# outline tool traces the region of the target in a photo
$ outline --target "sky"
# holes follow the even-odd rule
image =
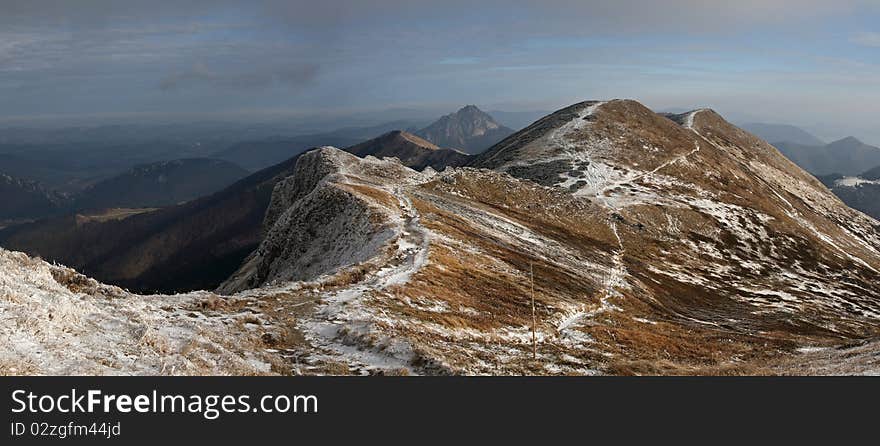
[[[465,104],[508,111],[553,110],[587,99],[632,98],[659,110],[711,107],[735,122],[794,123],[828,140],[853,135],[880,145],[880,0],[739,0],[735,2],[684,0],[405,1],[401,0],[252,0],[248,1],[0,0],[0,123],[63,122],[86,116],[103,123],[121,119],[153,120],[254,119],[322,113],[342,113],[401,108],[453,110]]]

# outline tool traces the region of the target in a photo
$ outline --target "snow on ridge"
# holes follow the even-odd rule
[[[844,177],[839,179],[835,180],[834,185],[841,187],[849,187],[853,188],[861,186],[866,184],[873,185],[880,185],[880,180],[869,180],[859,177]]]
[[[202,305],[214,296],[209,292],[195,292],[172,296],[139,296],[87,279],[66,268],[54,266],[21,253],[0,249],[0,338],[6,340],[0,344],[0,374],[25,375],[61,375],[78,374],[101,375],[177,375],[256,374],[271,373],[271,365],[259,350],[250,346],[257,345],[259,333],[250,334],[245,321],[253,321],[255,317],[248,315],[217,314],[202,310]],[[63,285],[66,280],[74,286]]]
[[[701,108],[699,109],[693,110],[689,112],[685,120],[685,128],[693,130],[694,128],[694,122],[696,115],[700,113],[709,110],[705,108]]]

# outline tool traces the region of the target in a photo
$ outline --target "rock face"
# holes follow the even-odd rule
[[[40,183],[15,178],[4,174],[0,174],[0,221],[8,219],[35,218],[40,218],[52,215],[61,211],[65,204],[65,197],[47,190]]]
[[[100,182],[86,189],[75,199],[74,206],[78,209],[159,207],[173,205],[211,194],[248,175],[247,171],[236,165],[226,161],[202,158],[195,158],[160,162],[135,167],[122,174]]]
[[[372,140],[344,149],[360,157],[373,156],[380,158],[396,157],[406,166],[420,171],[429,166],[435,170],[442,170],[448,166],[462,166],[468,161],[469,155],[455,150],[441,148],[413,134],[403,131],[392,131]]]
[[[472,104],[464,107],[455,113],[444,116],[429,126],[417,132],[417,135],[441,147],[457,149],[469,154],[478,154],[510,135],[514,133],[514,131],[497,123],[493,118]]]

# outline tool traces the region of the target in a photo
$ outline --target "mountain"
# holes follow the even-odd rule
[[[327,145],[345,147],[354,145],[369,139],[375,138],[388,132],[400,129],[412,130],[418,125],[417,121],[398,120],[367,127],[348,127],[335,130],[330,132],[289,137],[281,137],[239,142],[226,149],[215,154],[214,157],[232,162],[250,170],[258,170],[281,162],[312,148]]]
[[[61,210],[64,205],[65,197],[50,191],[37,182],[18,179],[5,174],[0,174],[0,221],[27,218],[40,218],[57,213]]]
[[[784,142],[774,144],[784,155],[806,170],[817,175],[841,174],[847,176],[859,175],[868,166],[880,165],[880,148],[868,145],[853,137],[849,137],[821,146],[807,146]]]
[[[764,140],[772,143],[783,142],[806,146],[820,146],[825,145],[825,142],[804,130],[795,126],[782,124],[748,123],[742,126],[743,129],[759,137]]]
[[[837,174],[818,177],[829,189],[845,203],[851,207],[880,220],[880,165],[857,176],[845,176]]]
[[[310,364],[341,363],[361,372],[400,369],[413,373],[522,374],[809,373],[809,365],[797,361],[802,352],[845,350],[878,336],[880,308],[880,224],[845,206],[815,179],[762,140],[734,126],[709,109],[666,118],[631,100],[579,103],[545,117],[472,160],[467,167],[419,173],[387,160],[362,159],[329,147],[303,154],[291,176],[277,185],[266,221],[266,237],[237,273],[220,288],[223,292],[291,296],[281,307],[296,314],[296,328],[309,345],[295,347]],[[865,371],[853,358],[837,369]],[[533,326],[538,359],[533,358]]]
[[[478,154],[513,133],[514,131],[497,123],[492,117],[473,105],[467,105],[455,113],[444,116],[427,127],[416,132],[417,135],[441,147],[457,149],[469,154]]]
[[[398,130],[389,132],[374,139],[346,148],[345,150],[360,157],[371,155],[379,158],[396,157],[405,165],[416,170],[421,170],[429,166],[436,170],[442,170],[448,166],[459,166],[465,164],[468,160],[468,155],[451,149],[443,149],[419,137],[407,132]]]
[[[136,166],[121,174],[99,182],[89,187],[77,196],[74,201],[76,209],[159,207],[167,206],[191,200],[217,191],[246,176],[248,172],[236,165],[227,161],[201,158],[168,161]]]
[[[0,145],[0,172],[5,172],[23,178],[41,182],[50,188],[68,193],[77,193],[86,187],[104,179],[110,178],[135,166],[182,158],[204,158],[204,152],[214,152],[219,149],[210,145],[171,143],[154,141],[147,142],[112,143],[108,142],[76,142],[41,144],[22,144]]]
[[[142,292],[173,292],[213,288],[229,276],[260,242],[263,221],[276,183],[289,175],[295,163],[295,158],[255,173],[212,195],[174,206],[121,218],[96,218],[82,214],[53,218],[0,230],[0,246],[65,264],[102,281]]]
[[[121,294],[124,299],[106,299],[119,292],[64,269],[0,250],[0,271],[11,271],[10,299],[0,299],[0,310],[26,322],[2,327],[5,339],[35,339],[12,354],[13,342],[0,342],[11,365],[44,372],[98,370],[104,373],[158,373],[160,362],[182,367],[180,373],[375,374],[810,374],[877,373],[876,355],[880,348],[880,224],[843,204],[820,183],[760,139],[732,125],[711,110],[698,110],[666,118],[633,101],[581,102],[547,116],[474,158],[468,166],[417,172],[392,159],[361,158],[330,146],[308,151],[276,174],[258,245],[219,289],[226,297],[205,291],[168,299]],[[61,312],[67,301],[90,315],[89,338],[99,353],[119,360],[73,362],[62,354],[81,347],[58,333],[86,333],[76,313]],[[127,355],[116,357],[107,345],[116,340]],[[38,297],[48,293],[60,294],[41,308]],[[76,301],[60,287],[76,290]],[[127,357],[150,356],[138,364]],[[226,354],[236,362],[220,366]],[[51,321],[43,311],[61,315]]]

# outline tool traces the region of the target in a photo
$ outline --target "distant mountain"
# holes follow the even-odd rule
[[[180,203],[213,193],[248,175],[246,170],[228,161],[202,158],[194,158],[160,162],[137,166],[121,174],[93,185],[89,187],[75,198],[74,207],[79,209],[162,207]]]
[[[72,193],[76,193],[98,181],[112,177],[135,166],[169,160],[185,158],[204,158],[206,153],[212,153],[227,145],[190,145],[155,141],[142,143],[78,142],[39,144],[0,144],[0,171],[22,178],[40,182],[52,189]]]
[[[455,113],[444,116],[432,124],[415,133],[419,136],[441,147],[457,149],[469,154],[478,154],[515,132],[511,129],[501,125],[491,116],[473,105],[467,105]]]
[[[70,215],[7,228],[0,231],[0,246],[68,265],[103,281],[143,292],[170,292],[215,288],[232,273],[260,242],[263,222],[275,184],[292,172],[297,156],[289,160],[251,175],[212,195],[152,212],[109,220]]]
[[[808,146],[785,142],[778,142],[774,144],[784,155],[804,169],[816,175],[827,175],[838,174],[846,176],[855,176],[863,172],[866,166],[875,166],[880,165],[880,148],[868,145],[853,137],[849,137],[823,146]]]
[[[465,164],[470,156],[455,150],[441,148],[409,132],[396,130],[360,144],[346,148],[346,151],[361,157],[371,155],[378,158],[397,157],[404,165],[420,171],[429,166],[439,171],[448,166],[460,166]]]
[[[845,203],[849,206],[875,218],[880,220],[880,165],[857,176],[845,176],[837,174],[832,175],[820,176],[819,179],[836,195]]]
[[[413,131],[420,126],[420,121],[397,120],[378,125],[366,127],[348,127],[335,130],[330,132],[289,137],[277,137],[260,140],[245,141],[237,143],[226,149],[214,154],[212,157],[229,161],[239,165],[249,170],[254,171],[279,163],[314,147],[329,145],[340,147],[348,147],[391,131],[400,129]]]
[[[63,205],[64,197],[48,190],[39,183],[15,178],[5,174],[0,174],[0,220],[27,218],[40,218],[57,213]]]
[[[802,129],[791,125],[779,124],[753,123],[749,123],[742,126],[743,129],[753,134],[770,143],[785,142],[809,146],[820,146],[825,144],[824,141]]]
[[[520,130],[530,125],[550,113],[549,111],[527,111],[511,112],[496,110],[492,110],[487,113],[497,120],[501,124],[516,130]]]

